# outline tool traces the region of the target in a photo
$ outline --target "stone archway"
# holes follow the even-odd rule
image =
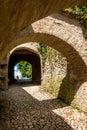
[[[41,72],[40,57],[38,55],[33,52],[28,50],[29,49],[19,48],[17,49],[15,49],[10,56],[8,66],[8,78],[10,83],[13,83],[14,81],[14,67],[17,63],[21,61],[25,61],[29,62],[32,66],[32,83],[39,84],[41,83]],[[38,73],[38,77],[37,75]]]
[[[34,22],[40,19],[48,16],[55,13],[61,13],[61,15],[63,10],[72,6],[79,5],[77,6],[82,6],[87,5],[87,1],[85,0],[71,0],[73,1],[67,0],[63,0],[63,2],[62,2],[59,0],[47,0],[49,1],[43,0],[44,1],[36,0],[28,0],[27,3],[23,0],[21,1],[15,0],[12,2],[11,0],[7,0],[3,2],[1,0],[0,9],[0,37],[0,55],[1,53],[0,59],[1,63],[5,57],[4,53],[6,52],[4,50],[6,46],[7,43],[7,45],[13,41],[15,36],[21,32],[23,30]]]
[[[83,31],[83,29],[77,21],[71,19],[59,14],[56,14],[49,16],[38,21],[28,26],[19,33],[12,38],[6,46],[5,44],[4,53],[1,53],[2,57],[6,57],[7,53],[16,46],[26,42],[39,42],[44,43],[61,52],[68,60],[72,65],[73,74],[70,78],[70,81],[72,78],[72,80],[71,84],[74,81],[78,81],[78,82],[74,88],[75,91],[72,98],[73,98],[80,87],[86,80],[87,82],[87,41],[85,38]],[[67,95],[65,91],[63,91],[64,96],[65,94],[64,98],[66,98],[66,94]],[[62,97],[61,92],[60,91],[61,98]],[[77,97],[77,103],[78,101],[79,97],[78,99]],[[67,90],[68,93],[68,87],[66,90]],[[62,87],[61,90],[62,91]]]
[[[52,14],[55,13],[61,12],[66,8],[76,5],[82,6],[83,5],[87,5],[87,1],[85,0],[71,0],[73,1],[67,0],[63,0],[62,2],[59,0],[42,0],[44,1],[38,0],[27,0],[27,2],[26,2],[23,0],[21,1],[15,0],[12,2],[11,0],[7,0],[2,2],[0,2],[0,33],[0,45],[1,49],[0,52],[2,51],[3,53],[3,50],[6,44],[8,44],[13,38],[13,37],[26,27],[36,21],[42,18]]]
[[[87,48],[86,43],[87,45],[87,40],[84,38],[83,31],[79,24],[76,20],[72,20],[72,19],[66,17],[59,14],[54,14],[54,15],[47,17],[36,22],[26,28],[14,37],[14,38],[5,48],[4,56],[5,55],[12,49],[16,46],[22,44],[20,43],[31,42],[40,42],[44,43],[61,52],[68,60],[72,65],[76,75],[79,77],[84,79],[86,77],[87,73],[87,59],[86,61],[87,54],[86,52]]]

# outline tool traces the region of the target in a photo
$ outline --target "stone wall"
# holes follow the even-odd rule
[[[72,65],[68,62],[66,58],[61,55],[61,53],[49,47],[46,48],[48,48],[47,52],[45,62],[43,66],[42,64],[43,69],[41,70],[43,71],[42,76],[42,89],[43,89],[47,92],[51,93],[52,95],[57,97],[58,98],[59,98],[65,102],[65,103],[69,104],[73,107],[77,108],[87,113],[87,82],[84,82],[82,85],[82,82],[77,80],[75,77],[75,75],[73,73]],[[50,57],[49,55],[49,50],[50,52]]]
[[[4,89],[4,90],[8,89],[8,68],[7,59],[5,59],[1,62],[0,67],[0,89]]]
[[[27,0],[27,2],[26,2],[23,0],[22,1],[22,2],[19,0],[14,0],[12,3],[12,0],[5,0],[4,2],[0,1],[0,55],[1,53],[0,59],[3,59],[4,55],[4,47],[12,41],[15,35],[19,33],[22,30],[27,27],[34,22],[42,18],[57,12],[60,12],[66,8],[71,6],[78,5],[86,5],[87,3],[87,1],[85,0],[77,0],[79,1],[74,0],[70,1],[71,0],[63,0],[62,2],[59,0],[42,0]]]
[[[13,53],[17,50],[21,53],[21,49],[22,51],[23,49],[29,53],[30,55],[30,53],[34,54],[32,56],[33,60],[32,64],[33,68],[33,79],[34,83],[36,83],[40,84],[41,82],[41,70],[40,59],[39,48],[39,44],[35,42],[31,43],[33,42],[29,43],[26,43],[19,46],[17,46],[8,53],[4,60],[0,62],[0,89],[1,89],[5,90],[9,88],[9,82],[13,82],[14,80],[14,67],[15,61],[16,63],[19,58],[20,60],[18,61],[23,60],[27,60],[25,59],[29,60],[29,56],[28,58],[26,54],[25,56],[26,56],[25,58],[23,54],[21,54],[21,59],[18,55],[16,59],[15,60],[15,56],[12,58],[11,58]],[[35,60],[39,61],[38,62],[38,67],[35,63],[37,62]],[[38,72],[38,77],[36,76],[37,74],[37,70]],[[12,63],[8,62],[11,60],[10,59],[12,59],[11,62]],[[37,66],[38,70],[35,69],[36,67]],[[11,80],[13,81],[10,81]]]
[[[30,42],[41,42],[46,44],[59,51],[66,57],[70,64],[69,68],[69,70],[67,65],[67,72],[66,76],[62,81],[61,86],[58,97],[67,102],[73,103],[71,102],[73,102],[80,108],[84,111],[87,112],[86,110],[87,102],[85,102],[85,107],[83,103],[86,98],[85,99],[85,95],[87,95],[87,91],[84,91],[84,86],[86,90],[86,84],[84,85],[84,84],[87,80],[87,29],[86,29],[82,27],[81,26],[78,21],[74,20],[71,19],[59,14],[55,14],[50,16],[49,16],[40,20],[36,22],[31,25],[29,25],[29,21],[27,20],[23,21],[22,22],[20,18],[21,24],[16,24],[13,22],[15,24],[9,24],[8,25],[9,29],[10,29],[7,34],[6,30],[4,31],[0,31],[2,32],[6,32],[4,34],[2,33],[1,36],[1,43],[4,43],[0,45],[1,52],[0,50],[1,55],[0,59],[2,59],[7,56],[8,52],[15,47],[23,43]],[[47,67],[45,67],[46,75],[49,73],[46,69],[50,65],[47,58]],[[53,69],[51,73],[52,73],[53,77],[56,74],[52,72],[57,72],[57,69]],[[17,25],[17,29],[14,25]],[[54,66],[53,62],[52,60],[52,65]],[[81,93],[81,95],[79,98],[79,94]],[[81,102],[82,104],[83,107],[81,107]],[[5,43],[5,38],[7,42]],[[55,65],[56,66],[58,66],[54,68],[56,68],[59,66]],[[10,28],[9,26],[11,25],[12,25]],[[10,32],[11,34],[11,38],[10,36]],[[14,18],[13,21],[15,21]],[[25,16],[24,17],[26,20]],[[11,31],[13,32],[12,34]]]
[[[74,100],[73,100],[71,105],[75,107],[80,109],[81,110],[82,110],[87,113],[87,82],[85,82],[82,84],[81,85],[76,94],[74,98]]]
[[[9,50],[14,48],[16,46],[22,44],[20,43],[31,42],[29,41],[36,42],[40,42],[44,43],[61,52],[68,60],[71,64],[72,64],[75,75],[77,75],[77,78],[85,79],[87,76],[87,52],[87,45],[86,32],[86,28],[84,32],[84,30],[80,25],[78,21],[74,20],[71,19],[59,14],[55,14],[51,16],[49,16],[34,23],[30,26],[27,27],[14,37],[14,38],[10,44],[10,48],[9,46],[7,46],[4,48],[5,52],[4,54],[6,54]]]
[[[59,52],[54,49],[51,49],[53,48],[47,46],[46,58],[43,64],[43,60],[42,62],[42,88],[46,91],[57,97],[58,97],[59,89],[60,89],[63,78],[66,76],[67,70],[67,63],[66,58],[62,56],[60,52]]]
[[[76,78],[73,72],[73,68],[72,66],[65,57],[64,58],[62,54],[61,56],[61,53],[55,50],[50,47],[47,46],[46,58],[44,64],[43,63],[42,57],[40,53],[40,45],[37,43],[28,43],[26,44],[24,44],[15,48],[13,51],[16,49],[25,48],[25,45],[26,45],[27,50],[28,48],[36,52],[41,58],[41,62],[42,78],[41,76],[42,86],[44,90],[45,88],[45,91],[49,92],[55,96],[61,99],[65,102],[71,104],[71,105],[80,109],[86,112],[87,114],[87,82],[85,82],[77,80],[77,76]],[[0,87],[3,89],[7,89],[8,87],[8,62],[7,62],[9,58],[8,58],[4,60],[0,66],[0,75],[1,73],[0,81]],[[37,78],[37,75],[36,76]]]

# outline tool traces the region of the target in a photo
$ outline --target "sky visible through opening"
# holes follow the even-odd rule
[[[17,63],[14,68],[14,77],[16,80],[18,76],[18,79],[22,79],[22,75],[19,69],[18,68],[18,63]]]
[[[14,79],[20,80],[21,79],[27,79],[31,80],[32,78],[32,65],[29,63],[25,61],[20,61],[22,62],[18,62],[14,67]]]

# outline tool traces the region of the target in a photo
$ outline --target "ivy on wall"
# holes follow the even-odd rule
[[[41,55],[42,61],[42,70],[44,74],[44,68],[46,65],[47,63],[49,66],[50,72],[51,78],[52,78],[54,71],[55,67],[57,64],[58,63],[62,64],[65,63],[65,57],[62,56],[61,53],[54,49],[50,47],[43,43],[40,43],[40,50],[39,50]]]
[[[80,7],[76,5],[76,6],[65,9],[65,12],[71,15],[73,15],[73,17],[79,20],[81,24],[85,26],[86,28],[87,26],[87,6],[84,6]]]
[[[40,51],[39,49],[42,59],[42,63],[44,66],[47,56],[47,45],[42,43],[40,43]]]
[[[40,43],[40,51],[42,62],[42,70],[43,76],[45,75],[44,79],[43,77],[42,87],[43,85],[42,89],[47,92],[48,92],[54,96],[56,96],[57,98],[59,90],[62,82],[63,77],[64,76],[60,74],[58,75],[59,74],[54,72],[57,71],[58,68],[56,67],[63,67],[63,64],[65,67],[66,63],[65,65],[66,58],[61,55],[61,53],[54,49],[42,43]],[[59,65],[60,63],[60,66]]]

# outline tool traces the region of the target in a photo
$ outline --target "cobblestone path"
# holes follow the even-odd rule
[[[8,91],[0,91],[0,106],[1,104],[0,111],[0,130],[87,130],[87,117],[84,113],[80,112],[78,112],[78,110],[73,109],[69,106],[67,106],[64,104],[59,100],[54,98],[48,94],[39,89],[39,86],[25,85],[11,85]]]

